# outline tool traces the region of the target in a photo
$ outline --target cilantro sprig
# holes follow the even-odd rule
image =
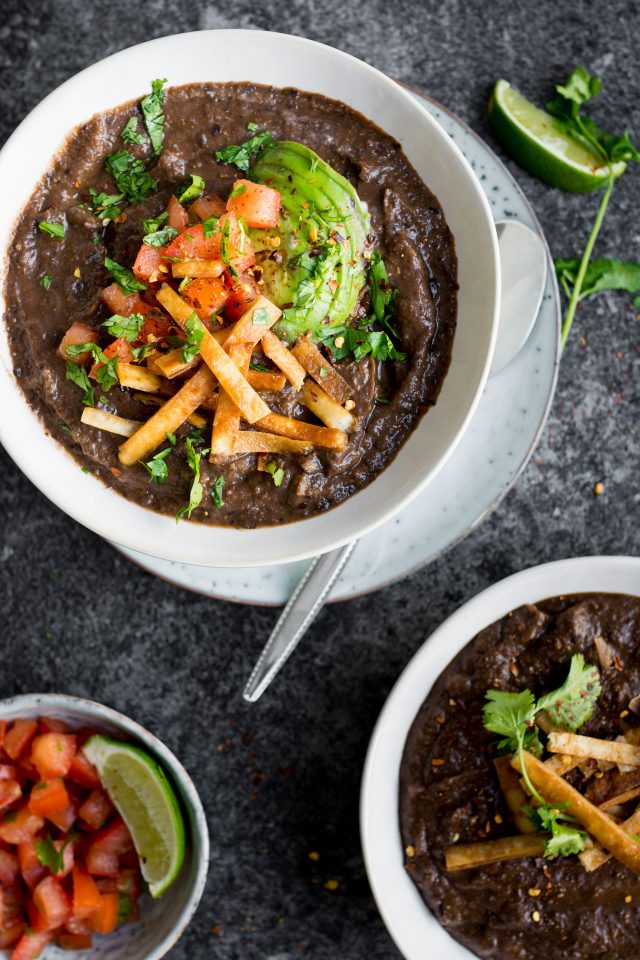
[[[139,313],[133,313],[126,317],[119,315],[114,315],[105,321],[102,324],[115,339],[124,339],[130,343],[134,343],[139,339],[141,331],[145,321],[144,316]]]
[[[147,171],[143,160],[135,157],[127,149],[122,149],[107,156],[104,167],[112,176],[119,192],[131,203],[147,199],[149,195],[157,189],[157,182]]]
[[[59,851],[51,836],[47,835],[43,840],[37,840],[35,846],[37,856],[39,861],[42,866],[46,867],[55,875],[63,872],[64,868],[64,851],[71,841],[70,839],[63,843]]]
[[[202,502],[204,491],[200,476],[200,462],[202,457],[210,451],[207,449],[200,451],[196,450],[195,443],[192,436],[185,439],[187,462],[193,474],[193,479],[190,491],[189,500],[188,504],[177,511],[176,518],[176,523],[183,517],[190,519],[192,513]]]
[[[158,157],[162,150],[164,134],[165,117],[163,107],[166,94],[163,86],[167,83],[167,79],[157,79],[152,82],[152,91],[142,99],[140,103],[144,125],[150,140],[154,156]]]
[[[129,295],[137,292],[141,292],[147,289],[146,285],[137,279],[131,270],[122,266],[112,259],[105,257],[104,264],[109,273],[125,295]]]
[[[275,142],[270,132],[264,131],[253,136],[240,145],[230,145],[214,153],[217,161],[233,165],[245,173],[249,171],[253,158],[263,152]]]
[[[184,328],[186,339],[182,348],[182,359],[183,363],[190,363],[199,353],[205,330],[204,326],[202,322],[194,311],[186,321]]]

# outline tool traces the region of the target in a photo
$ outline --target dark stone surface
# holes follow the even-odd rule
[[[211,602],[151,579],[57,510],[0,453],[0,594],[3,615],[0,695],[52,689],[90,696],[124,711],[156,732],[177,753],[194,776],[210,817],[213,854],[208,890],[196,919],[171,957],[175,959],[288,960],[306,955],[318,960],[389,960],[397,955],[378,916],[364,874],[358,835],[358,796],[361,767],[373,723],[396,676],[427,634],[462,602],[496,580],[529,565],[577,554],[636,554],[640,545],[638,462],[639,320],[625,295],[606,295],[582,305],[561,367],[559,387],[548,427],[527,471],[493,515],[464,542],[431,567],[374,596],[326,610],[265,702],[250,708],[240,698],[241,687],[276,615],[273,611]],[[340,47],[440,99],[495,145],[485,118],[486,93],[499,74],[513,80],[540,102],[575,63],[583,61],[606,78],[597,113],[603,123],[640,132],[640,92],[637,67],[638,2],[618,0],[597,6],[584,0],[561,6],[551,2],[443,0],[438,2],[326,0],[320,5],[304,0],[223,3],[107,0],[20,3],[4,0],[0,28],[0,137],[1,141],[45,94],[84,66],[125,46],[165,33],[202,28],[249,26],[302,34]],[[540,185],[510,163],[533,202],[557,257],[577,254],[593,220],[597,199],[562,194]],[[598,251],[640,260],[637,199],[640,172],[633,171],[618,185]],[[592,485],[602,479],[606,493],[595,498]],[[337,891],[325,889],[327,880],[338,880]]]

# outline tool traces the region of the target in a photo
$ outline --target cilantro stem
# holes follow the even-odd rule
[[[580,301],[583,284],[594,247],[604,219],[605,214],[612,192],[614,183],[613,168],[609,162],[609,174],[606,189],[602,198],[599,209],[588,239],[584,249],[575,283],[572,292],[563,324],[561,338],[561,354],[564,349],[571,329],[578,303]]]
[[[518,738],[518,754],[521,773],[527,787],[532,797],[541,805],[545,805],[545,801],[536,789],[530,779],[527,769],[524,754],[524,738],[522,734]]]

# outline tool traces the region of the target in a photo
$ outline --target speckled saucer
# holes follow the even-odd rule
[[[525,467],[544,427],[555,389],[559,359],[560,299],[548,247],[549,267],[546,288],[536,324],[526,345],[517,357],[496,376],[490,379],[473,419],[459,445],[421,497],[413,501],[407,509],[360,541],[332,593],[331,601],[344,600],[384,587],[410,574],[434,559],[473,530],[501,500]],[[209,596],[238,602],[273,605],[286,603],[310,561],[259,568],[212,568],[161,561],[119,546],[123,554],[153,574],[181,586]],[[496,155],[467,125],[436,102],[414,92],[416,99],[432,114],[455,141],[476,172],[490,202],[496,220],[510,218],[526,223],[544,237],[532,209],[517,183]]]

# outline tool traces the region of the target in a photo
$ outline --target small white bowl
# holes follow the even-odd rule
[[[297,37],[251,30],[224,30],[163,37],[120,52],[79,73],[47,97],[25,119],[0,152],[0,182],[13,185],[0,194],[0,252],[7,250],[15,219],[69,131],[95,114],[141,96],[159,71],[173,86],[193,82],[247,81],[313,91],[349,104],[398,140],[412,164],[440,202],[455,239],[459,265],[458,324],[449,371],[435,407],[428,412],[394,460],[373,483],[329,512],[293,523],[253,530],[218,528],[195,523],[180,523],[132,503],[84,472],[62,446],[46,434],[16,383],[4,323],[0,327],[0,439],[12,458],[41,491],[69,515],[102,536],[141,553],[173,561],[211,566],[256,566],[291,561],[323,553],[367,533],[390,518],[418,495],[444,464],[463,435],[481,395],[492,359],[499,307],[499,262],[496,234],[490,207],[476,176],[455,143],[407,90],[365,63],[332,48]],[[2,266],[6,272],[12,254],[8,251]]]
[[[435,631],[409,662],[391,692],[379,717],[370,742],[363,774],[360,808],[360,826],[365,863],[373,894],[388,931],[406,960],[426,960],[427,956],[441,960],[470,960],[474,955],[448,935],[429,910],[405,870],[399,822],[399,771],[406,738],[417,713],[443,669],[478,632],[520,605],[564,594],[591,592],[620,593],[640,596],[640,559],[629,557],[587,557],[559,561],[528,569],[495,584],[462,606]]]
[[[160,960],[179,940],[194,914],[204,891],[209,863],[209,833],[203,807],[194,785],[185,769],[163,743],[139,724],[110,708],[86,699],[60,694],[30,694],[17,696],[0,701],[0,721],[44,716],[63,720],[71,729],[89,726],[116,738],[120,737],[144,748],[155,757],[169,776],[176,790],[186,816],[187,836],[187,854],[180,875],[161,899],[154,901],[146,896],[141,902],[141,919],[139,923],[124,926],[107,937],[96,936],[90,953],[80,952],[73,955],[100,960]],[[69,953],[50,945],[42,955],[43,960],[58,960],[69,957]],[[9,956],[0,950],[0,957]]]

